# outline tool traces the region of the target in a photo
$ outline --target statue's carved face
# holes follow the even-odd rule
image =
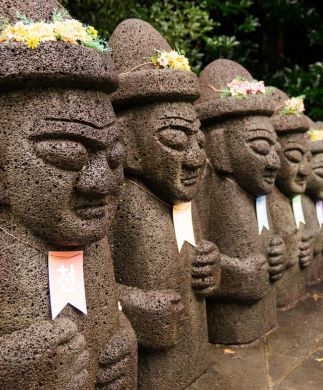
[[[156,103],[135,110],[131,112],[133,122],[130,126],[136,135],[141,165],[141,177],[153,192],[170,204],[191,201],[195,194],[203,172],[203,168],[205,164],[204,135],[200,129],[200,124],[193,106],[188,103]]]
[[[90,244],[104,237],[114,215],[117,200],[123,180],[122,160],[124,152],[115,123],[115,116],[109,100],[105,94],[86,91],[38,91],[26,94],[18,93],[11,96],[6,103],[8,110],[13,115],[3,118],[0,135],[4,143],[1,165],[6,179],[6,197],[9,210],[17,219],[34,233],[55,244],[69,246]]]
[[[285,135],[280,137],[281,151],[280,156],[281,164],[281,168],[278,173],[277,178],[277,186],[288,198],[298,194],[304,193],[306,186],[306,180],[310,172],[310,161],[311,159],[306,142],[306,138],[304,134],[296,134]]]
[[[278,152],[280,148],[277,139],[273,126],[268,118],[260,116],[248,116],[250,117],[241,118],[228,122],[225,126],[226,142],[229,155],[232,175],[240,186],[247,192],[255,196],[267,194],[272,191],[276,177],[280,164]]]
[[[312,155],[311,166],[311,172],[307,179],[306,188],[306,192],[307,192],[314,198],[323,200],[323,153],[316,153]]]

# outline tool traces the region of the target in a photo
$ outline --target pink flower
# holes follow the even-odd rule
[[[265,86],[263,81],[254,81],[256,80],[251,81],[243,80],[239,78],[234,78],[233,81],[228,84],[227,85],[231,94],[231,96],[238,96],[243,97],[249,94],[255,95],[256,94],[265,94],[266,91]]]

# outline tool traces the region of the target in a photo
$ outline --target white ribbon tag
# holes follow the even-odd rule
[[[317,202],[316,200],[316,209],[317,219],[320,227],[322,227],[323,223],[323,202],[322,200],[318,200]]]
[[[258,196],[256,199],[256,211],[258,226],[258,228],[259,236],[262,232],[263,228],[265,228],[269,231],[270,230],[269,226],[267,210],[266,195],[261,195],[263,196]]]
[[[303,211],[301,199],[301,195],[297,195],[292,198],[292,205],[294,217],[297,228],[299,228],[300,224],[301,223],[305,224],[305,220]]]
[[[52,318],[55,319],[59,313],[63,310],[66,305],[70,304],[85,314],[87,314],[83,269],[83,251],[75,251],[73,252],[49,252],[48,260],[50,297]]]
[[[191,202],[184,203],[178,204],[173,206],[173,221],[178,249],[179,253],[185,241],[189,242],[192,246],[196,246],[193,228],[192,215]]]

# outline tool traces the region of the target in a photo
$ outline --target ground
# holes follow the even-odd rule
[[[186,390],[323,390],[323,284],[312,289],[307,299],[303,300],[293,309],[278,312],[278,318],[279,328],[261,341],[250,346],[242,348],[229,347],[210,345],[210,357],[212,364],[208,371]]]

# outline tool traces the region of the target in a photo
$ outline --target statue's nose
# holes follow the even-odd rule
[[[206,155],[204,149],[201,148],[198,143],[196,139],[195,139],[193,140],[192,140],[188,147],[185,158],[184,163],[185,168],[190,169],[198,169],[204,166],[206,161]]]
[[[93,156],[90,162],[87,166],[83,168],[78,181],[76,185],[76,189],[80,192],[88,194],[98,194],[102,195],[113,194],[118,191],[118,186],[115,175],[109,166],[107,158],[106,153],[102,151]]]

